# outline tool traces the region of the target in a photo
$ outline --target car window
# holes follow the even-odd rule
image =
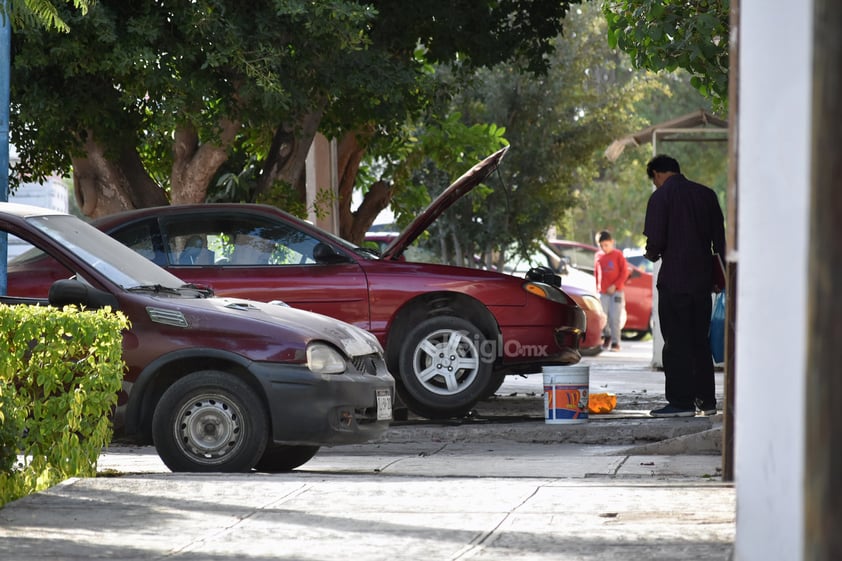
[[[230,265],[235,266],[278,265],[298,265],[315,264],[314,249],[319,240],[288,224],[252,215],[229,214],[190,215],[162,220],[162,235],[171,264],[182,266]]]
[[[164,266],[168,265],[168,257],[165,249],[160,239],[155,222],[151,220],[148,220],[137,224],[133,224],[113,234],[113,237],[137,253],[159,265]]]
[[[10,251],[7,257],[7,285],[5,295],[13,297],[47,299],[49,292],[49,287],[56,280],[74,277],[74,272],[66,268],[57,260],[40,249],[8,233]],[[29,248],[22,252],[17,251],[25,247]]]
[[[541,266],[548,267],[554,271],[558,271],[559,264],[558,260],[552,258],[541,250],[535,250],[527,257],[516,254],[511,256],[509,260],[504,265],[503,272],[517,276],[521,276],[532,268]]]
[[[55,280],[68,277],[78,273],[67,269],[52,255],[58,246],[71,253],[80,261],[95,269],[112,283],[125,289],[155,285],[163,287],[178,288],[185,283],[161,268],[153,266],[120,243],[94,228],[89,227],[74,216],[57,214],[27,217],[28,228],[38,230],[52,240],[52,246],[35,247],[7,261],[10,282],[13,274],[17,274],[21,283],[26,284],[31,277],[33,285],[43,279],[42,288]],[[32,237],[21,234],[29,243],[36,243]]]

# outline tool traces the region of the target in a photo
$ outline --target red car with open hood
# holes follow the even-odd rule
[[[580,360],[579,344],[586,327],[582,309],[562,290],[541,282],[490,271],[403,261],[402,252],[454,201],[486,179],[495,170],[506,152],[504,148],[477,164],[443,192],[381,255],[350,243],[271,206],[248,204],[201,204],[149,208],[112,215],[94,222],[95,226],[189,282],[211,287],[216,295],[283,302],[293,307],[329,315],[372,332],[384,347],[389,370],[395,375],[398,394],[411,411],[431,419],[466,415],[477,401],[495,392],[507,374],[538,372],[546,364],[574,364]]]

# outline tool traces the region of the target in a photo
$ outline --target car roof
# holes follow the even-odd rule
[[[17,203],[4,202],[0,202],[0,211],[22,218],[25,218],[33,216],[54,215],[66,215],[67,213],[47,208]]]
[[[547,242],[552,245],[559,245],[568,247],[585,249],[588,250],[597,251],[600,249],[597,247],[592,245],[574,241],[569,240],[557,239],[548,239]]]

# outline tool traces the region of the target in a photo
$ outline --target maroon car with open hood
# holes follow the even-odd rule
[[[95,226],[187,281],[211,287],[216,295],[274,301],[337,318],[372,332],[385,348],[387,365],[396,379],[397,392],[411,411],[431,419],[466,415],[477,401],[496,392],[507,374],[538,372],[547,364],[572,364],[580,361],[579,344],[587,323],[582,309],[562,290],[544,282],[494,272],[452,266],[402,261],[400,253],[454,201],[487,179],[505,155],[504,148],[475,165],[441,194],[381,255],[350,243],[271,206],[248,204],[202,204],[147,208],[97,219]]]

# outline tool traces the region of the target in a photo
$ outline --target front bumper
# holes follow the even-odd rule
[[[525,325],[517,325],[501,326],[502,343],[503,347],[502,365],[516,371],[527,371],[532,372],[547,364],[575,364],[581,360],[579,349],[587,327],[585,312],[577,306],[567,306],[563,308],[562,321],[558,322],[558,318],[536,318],[536,322]]]
[[[362,368],[353,367],[343,374],[317,375],[304,366],[275,363],[253,363],[250,370],[262,385],[268,403],[274,444],[311,445],[330,445],[363,443],[377,438],[387,430],[391,421],[391,407],[395,397],[394,381],[381,357],[364,357],[356,361]],[[389,419],[378,419],[378,393],[388,392],[389,408]],[[381,414],[384,407],[381,399]]]

